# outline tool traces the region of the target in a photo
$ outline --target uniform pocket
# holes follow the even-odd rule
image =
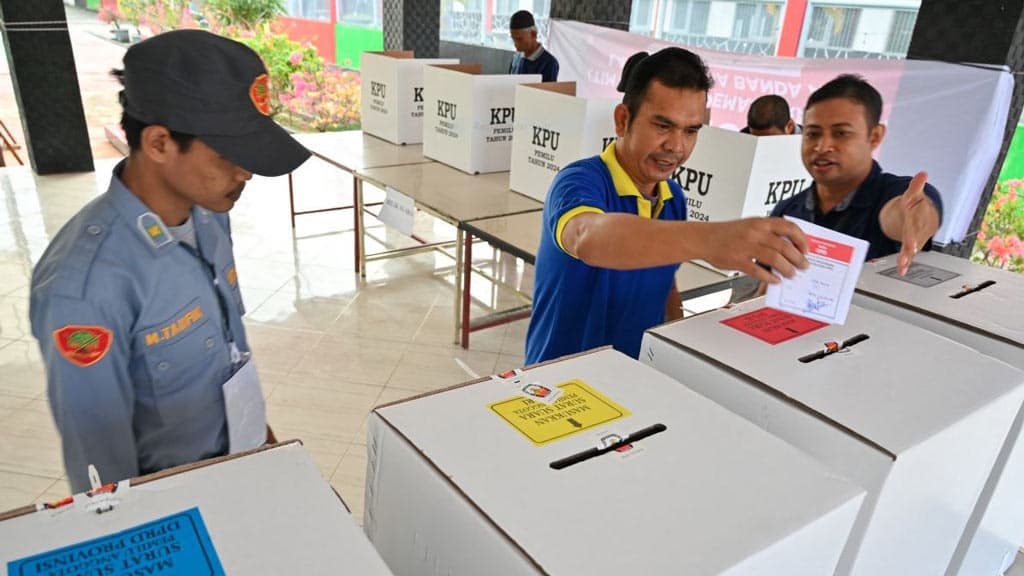
[[[165,321],[140,331],[137,336],[140,349],[151,377],[154,406],[165,424],[177,423],[214,404],[223,402],[221,387],[229,363],[222,333],[215,318],[208,318],[198,299],[194,300]]]

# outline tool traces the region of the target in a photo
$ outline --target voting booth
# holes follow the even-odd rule
[[[576,82],[551,82],[536,84],[521,84],[515,88],[516,121],[511,156],[510,189],[544,202],[551,183],[558,171],[571,162],[599,154],[616,138],[613,112],[620,100],[605,98],[588,98],[576,96]]]
[[[132,481],[124,481],[47,506],[32,506],[0,514],[0,564],[10,576],[89,574],[156,574],[181,576],[239,574],[311,574],[365,576],[386,576],[391,574],[354,521],[344,503],[321,476],[306,450],[297,441],[168,470]]]
[[[376,408],[369,417],[367,482],[364,524],[367,534],[395,575],[448,574],[455,576],[541,574],[560,575],[687,574],[784,574],[788,576],[832,574],[865,492],[799,451],[646,366],[609,348],[600,350],[477,381]]]
[[[867,262],[859,280],[854,300],[858,305],[881,312],[947,337],[1024,370],[1024,308],[1020,305],[1024,291],[1024,275],[996,269],[937,252],[918,253],[905,276],[898,276],[896,255]],[[1021,437],[1023,415],[1019,413],[959,547],[954,565],[963,576],[1002,574],[1013,561],[1024,539],[1024,441]]]
[[[433,64],[458,64],[459,59],[416,59],[414,51],[383,51],[379,52],[362,52],[361,57],[361,127],[363,131],[398,145],[422,143],[424,104],[424,67]]]
[[[431,65],[424,68],[424,88],[425,106],[423,128],[423,155],[471,174],[509,171],[515,119],[515,88],[518,84],[542,82],[540,74],[524,75],[484,75],[480,64],[459,64],[455,65]]]
[[[764,136],[760,137],[705,125],[699,132],[696,145],[688,161],[676,171],[674,177],[687,195],[689,220],[716,222],[738,219],[744,217],[768,215],[779,201],[794,196],[813,182],[803,165],[800,154],[802,137],[797,135]]]
[[[876,312],[851,306],[845,325],[830,325],[765,307],[761,297],[725,310],[719,310],[649,330],[643,338],[640,359],[793,445],[867,489],[868,494],[836,573],[865,575],[944,574],[1024,398],[1024,373],[953,341]]]

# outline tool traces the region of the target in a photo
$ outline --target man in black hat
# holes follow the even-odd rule
[[[533,16],[529,11],[521,10],[516,12],[511,16],[509,25],[510,35],[517,51],[510,65],[509,74],[541,74],[543,82],[553,82],[557,81],[559,66],[557,59],[541,45],[538,39],[538,30]]]
[[[74,215],[55,237],[33,271],[30,308],[31,324],[46,366],[50,406],[62,440],[65,469],[73,492],[90,489],[88,468],[93,465],[102,479],[115,481],[206,458],[253,448],[273,438],[266,423],[264,402],[242,322],[244,310],[233,257],[228,215],[252,175],[279,176],[296,169],[310,154],[269,117],[269,76],[256,52],[237,42],[200,30],[178,30],[156,36],[130,47],[124,57],[124,71],[114,71],[121,80],[122,125],[130,148],[130,156],[115,167],[108,190]]]

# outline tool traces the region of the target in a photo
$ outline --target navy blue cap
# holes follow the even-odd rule
[[[268,73],[257,53],[239,42],[203,30],[183,29],[160,34],[131,46],[125,54],[121,102],[126,114],[144,123],[164,126],[173,131],[196,136],[224,157],[248,171],[265,176],[279,176],[293,171],[309,157],[310,153],[270,117],[270,85]]]

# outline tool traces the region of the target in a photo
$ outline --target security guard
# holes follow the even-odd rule
[[[236,203],[252,173],[276,177],[296,169],[310,154],[269,117],[268,74],[256,53],[239,43],[196,29],[164,33],[132,46],[124,55],[122,121],[131,152],[114,170],[108,190],[76,214],[55,237],[33,272],[30,317],[46,366],[50,406],[62,439],[65,468],[73,492],[90,489],[88,466],[94,465],[101,479],[113,481],[260,445],[270,438],[263,400],[241,317],[244,312],[233,255],[227,211]]]

